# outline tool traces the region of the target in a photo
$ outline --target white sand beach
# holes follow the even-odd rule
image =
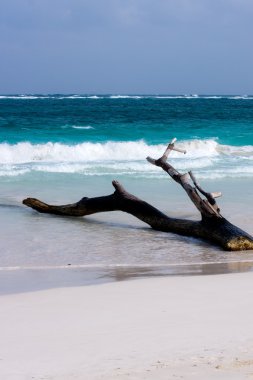
[[[27,380],[31,379],[58,380],[100,380],[127,379],[135,380],[204,379],[253,379],[253,330],[252,325],[253,303],[253,273],[245,273],[220,275],[152,278],[79,287],[58,288],[34,292],[6,295],[0,297],[1,312],[0,317],[1,342],[0,347],[0,378],[6,380]]]

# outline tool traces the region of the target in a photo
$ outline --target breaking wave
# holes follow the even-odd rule
[[[31,172],[68,173],[76,173],[84,175],[137,175],[143,177],[165,177],[161,170],[147,163],[145,159],[148,155],[155,158],[160,157],[167,146],[161,144],[155,145],[148,145],[145,141],[141,141],[93,143],[89,142],[73,145],[68,145],[60,143],[32,144],[28,142],[23,142],[16,144],[0,143],[0,176],[6,176],[23,175]],[[253,173],[253,146],[238,146],[221,145],[217,141],[210,139],[208,140],[189,140],[178,143],[177,147],[188,151],[185,155],[175,151],[171,152],[170,161],[179,171],[187,171],[192,169],[202,178],[218,178],[238,176],[250,177]]]

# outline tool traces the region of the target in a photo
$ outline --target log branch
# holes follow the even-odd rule
[[[149,157],[147,159],[149,162],[163,169],[178,183],[182,186],[192,201],[200,212],[202,217],[200,221],[194,221],[169,217],[148,203],[127,192],[119,182],[115,181],[111,182],[116,190],[111,195],[91,198],[85,197],[78,202],[72,204],[62,205],[50,205],[34,198],[28,198],[23,200],[23,204],[34,209],[39,212],[65,216],[71,216],[82,217],[100,212],[117,211],[122,211],[130,214],[147,224],[153,229],[166,232],[170,232],[192,237],[201,238],[208,240],[220,246],[225,250],[231,251],[253,249],[253,237],[232,224],[221,215],[219,208],[216,203],[215,198],[220,193],[209,193],[204,191],[197,182],[194,176],[191,172],[185,174],[181,174],[168,163],[166,161],[171,150],[186,152],[174,147],[175,138],[168,146],[162,157],[156,160]],[[207,199],[202,199],[199,193],[205,196]],[[190,183],[190,179],[192,179],[194,186]]]

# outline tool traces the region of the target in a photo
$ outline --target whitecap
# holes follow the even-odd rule
[[[139,99],[143,98],[143,96],[135,95],[112,95],[108,98],[113,99]]]
[[[80,144],[70,145],[59,143],[32,144],[29,142],[21,142],[16,144],[0,143],[0,163],[21,163],[39,161],[49,161],[56,162],[71,161],[75,162],[80,161],[100,161],[105,160],[122,161],[143,160],[146,156],[159,157],[166,147],[164,144],[150,145],[143,140],[136,141],[120,142],[111,141],[100,143],[85,142]],[[200,140],[196,139],[192,140],[182,141],[177,143],[178,148],[186,150],[188,154],[184,155],[176,151],[172,151],[170,157],[174,159],[191,159],[220,157],[221,159],[225,156],[230,157],[246,157],[250,159],[253,157],[253,146],[244,146],[238,147],[219,144],[215,139]],[[92,126],[78,126],[87,129]]]
[[[150,145],[143,140],[138,141],[118,142],[110,141],[102,143],[85,142],[73,145],[58,143],[32,144],[28,142],[23,142],[16,144],[0,143],[0,175],[11,175],[25,174],[31,171],[63,173],[76,173],[84,175],[128,175],[133,174],[137,176],[166,176],[156,167],[149,164],[145,158],[149,156],[155,158],[159,158],[167,147],[163,144]],[[175,151],[170,152],[169,160],[174,167],[183,172],[193,169],[199,178],[218,178],[228,176],[253,176],[253,146],[243,146],[239,147],[219,144],[215,139],[203,140],[196,139],[179,142],[176,147],[188,151],[185,155]]]
[[[81,129],[85,130],[96,129],[94,127],[87,125],[89,126],[74,125],[72,125],[71,128],[76,129]]]

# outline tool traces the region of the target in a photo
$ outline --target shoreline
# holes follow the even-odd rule
[[[140,279],[79,287],[67,287],[0,296],[1,307],[0,322],[1,330],[0,373],[5,380],[15,380],[42,379],[49,380],[86,380],[123,380],[130,379],[137,380],[152,379],[161,380],[177,378],[194,380],[231,379],[248,379],[253,377],[253,332],[252,328],[253,296],[252,286],[253,274],[249,272],[223,275],[195,276],[171,276],[160,278]]]
[[[138,265],[78,265],[48,266],[42,267],[38,266],[18,267],[0,267],[0,296],[11,294],[26,293],[50,289],[59,288],[87,286],[99,285],[107,283],[114,283],[136,279],[150,279],[154,278],[179,277],[199,276],[222,275],[236,273],[253,272],[253,261],[249,260],[247,261],[213,262],[214,263],[194,263],[146,265],[142,264]]]

